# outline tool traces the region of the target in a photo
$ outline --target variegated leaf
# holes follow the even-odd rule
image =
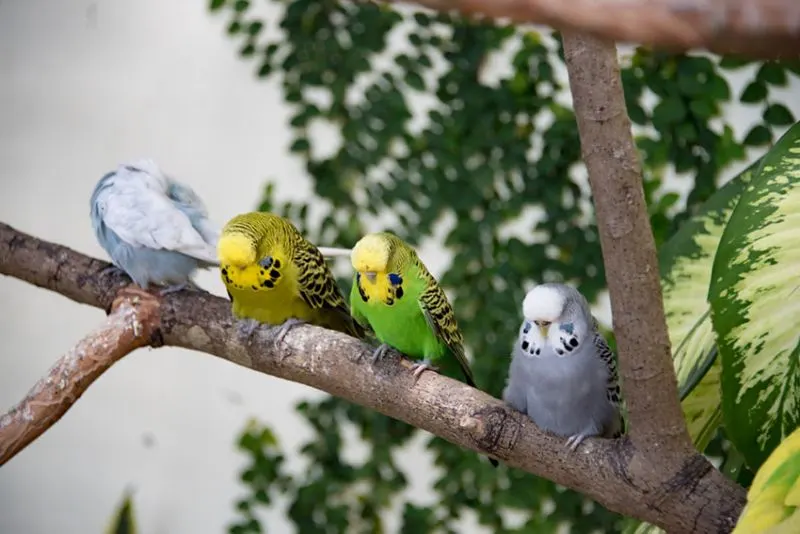
[[[682,405],[692,439],[698,450],[703,451],[715,433],[721,421],[721,413],[717,354],[707,298],[714,258],[720,238],[740,195],[752,178],[755,163],[725,185],[700,207],[697,214],[690,218],[659,252],[660,267],[665,310]]]
[[[776,448],[758,471],[748,492],[748,502],[741,515],[732,534],[751,534],[755,533],[772,534],[786,533],[791,534],[800,532],[800,429],[797,429]]]
[[[796,428],[800,419],[800,314],[800,181],[800,123],[793,126],[765,156],[754,178],[743,193],[722,236],[715,260],[709,296],[722,365],[721,382],[723,416],[727,434],[744,457],[750,469],[756,470],[781,440]]]

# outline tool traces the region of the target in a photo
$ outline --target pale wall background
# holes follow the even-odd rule
[[[221,223],[236,213],[254,208],[267,175],[279,177],[280,196],[303,197],[309,189],[298,162],[287,155],[286,113],[275,86],[254,80],[252,65],[237,59],[234,44],[224,36],[224,21],[207,14],[205,0],[157,0],[0,0],[0,219],[24,231],[95,256],[106,257],[93,238],[88,215],[88,197],[98,178],[120,162],[143,156],[153,157],[166,171],[191,184],[205,200],[214,219]],[[144,534],[222,533],[230,520],[242,458],[233,450],[234,437],[251,415],[270,421],[286,448],[294,448],[310,435],[291,409],[300,397],[320,394],[309,388],[251,372],[209,356],[178,349],[140,350],[107,371],[57,425],[0,470],[0,534],[83,534],[101,532],[126,485],[134,487],[141,529]],[[102,312],[9,278],[0,278],[0,411],[15,403],[58,357],[104,317]],[[414,471],[412,491],[418,503],[429,499],[430,465],[420,464]],[[198,283],[218,295],[225,295],[215,272],[200,274]],[[736,110],[737,131],[747,128],[759,117],[756,110]],[[265,516],[272,533],[293,532],[279,514]],[[422,254],[435,272],[448,260],[428,250]],[[798,95],[796,84],[785,100]],[[466,521],[464,532],[477,530]],[[599,311],[607,318],[607,303]]]

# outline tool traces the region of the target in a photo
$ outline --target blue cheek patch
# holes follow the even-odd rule
[[[528,333],[530,332],[531,328],[531,323],[525,320],[523,328],[523,333],[527,334]]]
[[[573,323],[564,323],[559,326],[559,329],[571,335],[574,333],[574,327]]]
[[[397,274],[393,273],[388,274],[388,278],[390,282],[393,286],[398,286],[402,285],[403,280],[401,276]]]

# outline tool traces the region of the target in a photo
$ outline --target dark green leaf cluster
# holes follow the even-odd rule
[[[499,397],[506,377],[510,347],[520,322],[520,303],[530,282],[565,280],[575,284],[592,301],[605,287],[605,276],[588,186],[581,177],[580,144],[567,86],[559,36],[445,14],[417,12],[406,15],[382,4],[333,0],[285,0],[278,24],[280,36],[265,35],[266,22],[251,14],[247,0],[211,0],[211,8],[229,17],[228,32],[241,44],[240,53],[255,63],[258,77],[280,80],[286,105],[291,109],[292,153],[302,159],[316,195],[332,207],[319,224],[311,224],[307,204],[276,204],[269,184],[261,208],[290,217],[313,241],[350,247],[364,232],[366,218],[378,218],[386,229],[417,245],[444,222],[448,229],[443,241],[455,259],[441,280],[452,300],[468,347],[479,386]],[[731,60],[637,50],[622,72],[626,99],[645,167],[645,189],[657,244],[665,241],[685,216],[714,192],[725,168],[746,154],[721,113],[732,94],[720,68],[735,68]],[[407,486],[406,476],[396,462],[396,453],[416,432],[409,426],[333,397],[297,406],[316,434],[301,450],[310,467],[289,489],[290,516],[300,532],[382,532],[386,510]],[[469,510],[494,532],[551,532],[561,523],[570,524],[573,532],[616,531],[619,518],[575,493],[518,471],[491,468],[485,459],[433,437],[427,443],[437,469],[435,507],[413,500],[402,505],[401,532],[456,532],[456,522]],[[769,101],[769,88],[780,84],[789,67],[767,63],[757,72],[767,130],[788,121],[792,113]],[[318,120],[333,126],[341,135],[341,145],[329,156],[317,157],[310,129]],[[663,191],[662,179],[667,168],[692,175],[693,185],[684,208],[677,194]],[[369,451],[360,462],[345,460],[344,426],[353,425]],[[503,74],[489,75],[496,62],[507,64]],[[525,518],[512,520],[504,512],[511,510]]]

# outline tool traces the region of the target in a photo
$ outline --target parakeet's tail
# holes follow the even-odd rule
[[[218,267],[220,264],[215,249],[210,245],[207,246],[189,249],[181,251],[181,252],[202,262],[210,267]]]
[[[325,258],[345,257],[349,257],[351,253],[351,249],[334,247],[317,247],[318,249]]]

